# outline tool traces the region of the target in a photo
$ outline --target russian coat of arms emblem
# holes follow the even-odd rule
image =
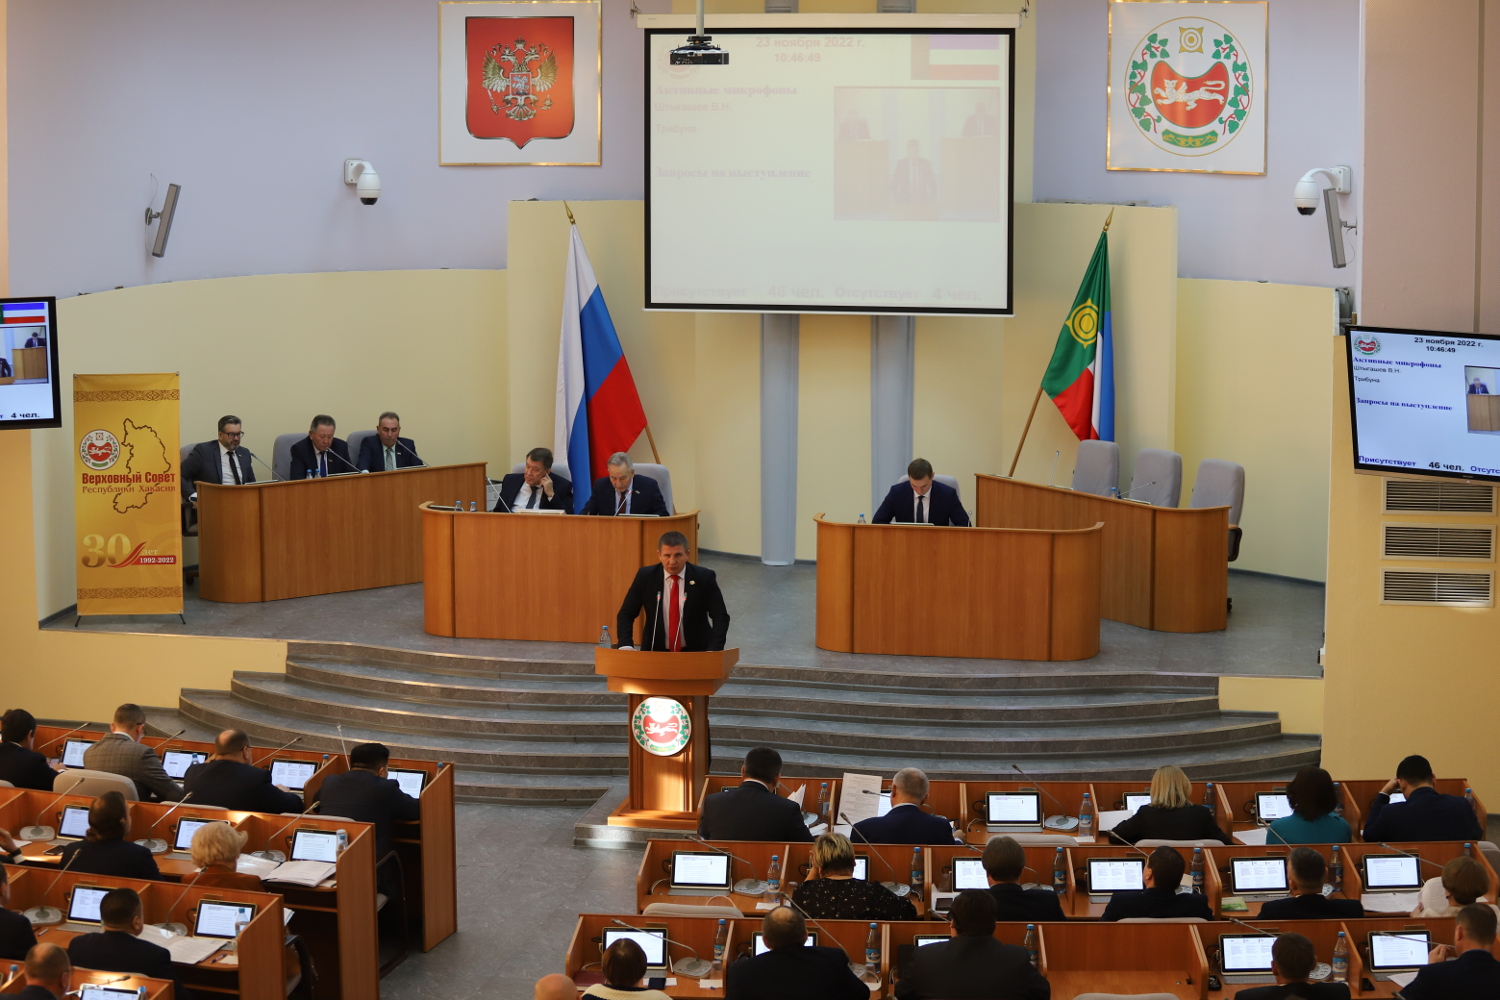
[[[538,138],[564,138],[572,132],[574,125],[573,56],[573,19],[556,17],[521,18],[467,18],[468,89],[466,115],[468,130],[475,138],[508,139],[519,148]]]

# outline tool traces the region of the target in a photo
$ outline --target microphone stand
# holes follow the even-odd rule
[[[146,847],[153,855],[167,853],[168,847],[166,842],[151,836],[159,825],[173,812],[192,797],[193,792],[189,792],[162,815],[148,830],[148,837],[134,842],[139,845]]]
[[[251,455],[252,459],[259,462],[271,475],[273,481],[287,481],[277,474],[272,466],[269,465],[255,453],[246,448],[247,453]]]
[[[64,919],[63,913],[55,907],[51,907],[43,903],[24,912],[24,916],[34,925],[52,924],[59,923]],[[49,894],[77,857],[80,852],[74,851],[47,889],[42,894],[43,900]]]
[[[1043,824],[1044,829],[1060,831],[1076,830],[1078,826],[1078,820],[1070,815],[1062,802],[1044,788],[1041,783],[1032,778],[1017,765],[1013,763],[1012,768],[1033,784],[1036,789],[1060,807],[1064,811],[1058,816],[1047,817]]]
[[[713,971],[713,964],[702,959],[691,946],[670,938],[662,931],[663,942],[685,948],[693,954],[693,959],[669,962],[671,968],[674,973],[683,977],[701,979]],[[617,918],[611,918],[612,922],[637,932],[653,936],[653,932],[628,924]]]
[[[72,792],[65,792],[57,797],[39,812],[35,823],[18,831],[16,836],[29,841],[49,841],[55,838],[56,832],[53,827],[41,825],[42,816],[50,809]]]
[[[170,918],[172,912],[207,870],[199,870],[185,887],[183,891],[169,906],[165,912],[165,917]],[[180,936],[186,936],[188,929],[184,924],[180,924],[167,919],[160,925],[162,929]]]
[[[398,437],[397,442],[398,447],[403,449],[420,463],[418,467],[429,467],[412,449],[404,444]]]
[[[857,833],[865,844],[872,848],[872,856],[881,862],[885,866],[892,876],[892,881],[881,884],[898,897],[904,897],[911,893],[910,885],[902,883],[897,879],[894,869],[874,848],[862,831],[858,831],[854,824],[849,819],[846,813],[841,811],[839,815],[844,822],[849,825],[852,833]]]
[[[64,740],[68,737],[87,728],[91,723],[86,723],[68,732],[56,737],[41,745],[41,747],[36,748],[36,752],[41,752],[47,747]]]
[[[279,864],[286,862],[286,856],[284,852],[273,850],[269,847],[275,839],[298,822],[308,817],[312,811],[312,807],[310,806],[300,814],[295,817],[281,828],[266,838],[265,845],[261,850],[253,852],[251,856],[262,860],[271,861]]]
[[[338,453],[330,446],[326,453],[332,455],[337,458],[352,469],[354,473],[363,473],[367,470],[361,470],[353,463]],[[314,456],[316,459],[316,451]]]
[[[1418,860],[1420,862],[1428,864],[1441,870],[1445,866],[1429,860],[1422,857],[1418,854],[1405,851],[1396,848],[1387,843],[1380,842],[1379,846],[1398,854]]]
[[[655,620],[654,620],[650,642],[647,647],[648,651],[654,648],[655,640],[660,622],[661,613],[662,593],[658,591],[656,598]]]
[[[266,760],[273,758],[276,754],[301,741],[303,737],[299,735],[261,758],[254,766],[259,767],[264,764]]]
[[[181,729],[173,734],[160,740],[157,745],[152,749],[157,750],[162,748],[165,744],[176,738],[186,732],[186,729]],[[143,739],[141,744],[145,745]]]
[[[754,866],[749,862],[733,854],[706,841],[695,834],[688,834],[687,839],[728,857],[743,864],[750,870],[751,878],[733,884],[733,890],[743,895],[756,897],[761,896],[766,892],[767,884],[754,876]]]
[[[1130,490],[1120,495],[1117,499],[1124,499],[1128,498],[1130,494],[1150,487],[1158,484],[1156,480],[1138,487],[1134,487]]]

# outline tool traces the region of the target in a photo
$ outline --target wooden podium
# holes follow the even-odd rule
[[[693,830],[697,827],[695,794],[703,787],[710,760],[708,697],[719,689],[738,659],[738,648],[706,652],[666,653],[599,648],[595,654],[595,673],[606,677],[609,690],[629,695],[629,792],[625,801],[608,816],[608,825]],[[666,748],[680,746],[670,753],[648,751],[642,742]],[[679,736],[683,724],[688,728],[685,739]]]

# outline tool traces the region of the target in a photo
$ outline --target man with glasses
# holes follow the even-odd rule
[[[243,437],[241,419],[234,415],[224,415],[218,422],[218,439],[197,444],[182,462],[181,471],[185,492],[190,495],[195,492],[193,484],[200,481],[226,485],[241,485],[255,482],[250,452],[240,444]]]

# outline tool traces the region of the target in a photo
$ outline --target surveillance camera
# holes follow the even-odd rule
[[[377,172],[367,161],[356,159],[346,159],[344,165],[344,183],[356,186],[356,193],[363,205],[375,205],[381,193],[381,185]]]
[[[1347,166],[1336,166],[1329,168],[1315,168],[1307,172],[1298,182],[1294,190],[1294,203],[1299,214],[1306,216],[1314,214],[1321,196],[1321,190],[1317,179],[1320,174],[1328,178],[1332,183],[1332,189],[1338,194],[1348,194],[1352,189],[1352,169]]]

